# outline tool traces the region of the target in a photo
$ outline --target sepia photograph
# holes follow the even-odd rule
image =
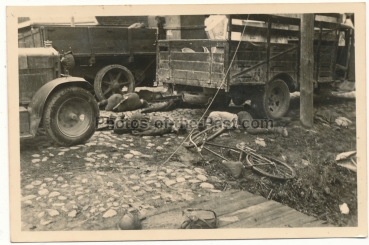
[[[141,6],[91,6],[7,7],[9,139],[10,165],[11,242],[142,240],[350,237],[367,237],[367,213],[365,25],[365,3],[337,4],[271,4],[261,8],[257,5],[209,5],[203,8],[190,5]]]

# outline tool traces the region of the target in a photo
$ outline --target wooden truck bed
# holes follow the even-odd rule
[[[212,88],[218,88],[225,78],[226,91],[233,85],[249,85],[266,84],[270,79],[279,74],[288,74],[297,86],[299,79],[300,17],[292,15],[283,16],[265,15],[230,15],[229,20],[229,30],[227,40],[206,40],[202,39],[184,40],[160,40],[158,45],[157,68],[157,79],[161,82]],[[314,49],[314,76],[315,82],[331,82],[335,80],[336,63],[340,24],[327,22],[316,17],[315,26]],[[230,64],[230,70],[227,77],[224,76]]]

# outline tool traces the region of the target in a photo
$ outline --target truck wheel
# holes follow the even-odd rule
[[[135,80],[133,74],[125,67],[117,64],[113,64],[105,67],[100,70],[96,75],[94,82],[94,90],[97,97],[99,101],[107,99],[112,95],[118,93],[122,93],[123,88],[125,87],[127,93],[134,92],[135,84]]]
[[[94,134],[96,126],[98,108],[97,103],[92,94],[80,87],[68,87],[60,90],[53,94],[48,100],[45,106],[45,109],[43,117],[43,125],[46,132],[49,137],[58,144],[67,146],[82,143],[88,140]]]
[[[279,79],[275,79],[268,84],[265,91],[261,97],[260,95],[260,99],[256,99],[252,100],[252,107],[257,115],[261,117],[265,117],[273,119],[277,119],[283,117],[287,112],[289,108],[290,100],[290,93],[289,89],[287,85],[283,80]]]

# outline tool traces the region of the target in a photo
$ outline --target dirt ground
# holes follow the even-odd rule
[[[277,134],[253,135],[240,131],[232,131],[213,140],[214,143],[233,146],[242,141],[259,153],[269,155],[286,162],[296,170],[296,178],[286,181],[274,180],[263,176],[251,170],[244,170],[241,178],[234,179],[216,156],[204,153],[206,161],[202,160],[196,152],[182,147],[167,163],[163,164],[187,135],[179,136],[174,134],[152,137],[141,137],[129,135],[115,135],[110,130],[97,132],[86,144],[70,147],[60,147],[47,140],[45,135],[21,143],[22,230],[82,230],[115,229],[117,220],[130,208],[140,208],[143,212],[154,212],[157,208],[177,202],[188,202],[195,198],[230,189],[241,189],[280,202],[308,215],[317,217],[337,226],[357,226],[357,182],[356,173],[337,165],[335,159],[338,153],[356,150],[356,123],[355,100],[338,98],[324,95],[314,98],[316,115],[321,111],[328,112],[334,117],[345,117],[353,122],[347,127],[339,127],[334,123],[323,123],[317,120],[313,129],[308,130],[301,127],[299,121],[299,98],[292,99],[288,116],[292,120],[287,126],[288,138]],[[205,112],[203,108],[180,108],[173,111],[157,114],[175,117],[181,116],[190,119],[197,119]],[[341,214],[340,207],[345,202],[349,208],[349,214]],[[263,138],[266,146],[262,147],[254,142],[258,138]],[[231,112],[236,112],[245,108],[236,107],[227,109]]]

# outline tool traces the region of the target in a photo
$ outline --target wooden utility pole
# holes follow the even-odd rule
[[[313,49],[314,35],[314,14],[302,14],[301,20],[300,43],[301,47],[300,60],[300,121],[302,125],[309,128],[313,128],[313,84],[314,62],[314,53]]]

